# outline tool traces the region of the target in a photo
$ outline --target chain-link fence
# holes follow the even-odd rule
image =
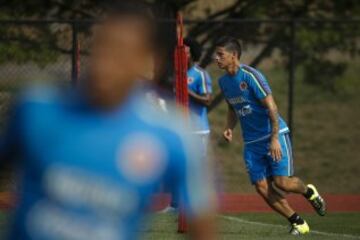
[[[225,191],[252,191],[242,161],[242,144],[240,140],[240,130],[235,134],[236,141],[230,146],[221,140],[225,119],[226,107],[219,92],[216,79],[223,73],[211,61],[216,39],[223,35],[233,35],[243,42],[243,51],[241,62],[258,67],[268,78],[281,113],[292,129],[296,162],[296,173],[309,181],[317,182],[326,192],[360,192],[360,185],[355,177],[360,170],[356,144],[360,139],[360,99],[357,93],[360,89],[360,61],[359,57],[360,47],[360,21],[338,20],[321,21],[307,20],[269,20],[237,19],[222,21],[185,21],[187,34],[198,40],[206,50],[201,63],[209,72],[213,80],[214,100],[209,115],[216,158],[222,160]],[[14,92],[28,83],[36,81],[51,81],[70,84],[84,76],[91,37],[90,28],[94,22],[84,21],[0,21],[0,116],[2,121],[6,118],[8,105]]]

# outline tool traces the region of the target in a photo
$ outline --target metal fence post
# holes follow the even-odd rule
[[[295,73],[296,68],[295,63],[295,58],[296,52],[295,54],[296,49],[295,45],[296,37],[296,20],[292,20],[290,23],[290,36],[289,57],[289,70],[288,97],[288,124],[290,131],[290,137],[292,137],[293,125],[293,121],[294,101],[294,93]]]
[[[79,68],[78,63],[79,65],[78,53],[79,49],[78,48],[78,23],[75,21],[71,23],[72,27],[72,67],[71,80],[73,85],[75,85],[77,83],[79,75]]]

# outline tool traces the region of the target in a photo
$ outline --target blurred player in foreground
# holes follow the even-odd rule
[[[15,215],[9,239],[74,240],[106,240],[137,239],[140,222],[150,201],[154,188],[165,178],[172,182],[172,187],[178,190],[189,218],[191,228],[190,232],[193,239],[213,239],[212,216],[212,192],[208,185],[209,177],[199,158],[191,148],[197,144],[187,134],[187,130],[179,127],[175,118],[180,116],[169,117],[147,102],[137,80],[147,71],[149,59],[154,55],[155,33],[155,23],[145,6],[132,2],[114,5],[105,19],[94,31],[94,42],[91,50],[89,76],[76,91],[66,92],[49,88],[30,90],[20,97],[8,127],[3,147],[4,152],[2,158],[17,157],[22,171],[22,184],[19,203]]]
[[[207,112],[207,106],[211,103],[212,95],[211,79],[207,71],[203,69],[198,65],[202,52],[202,47],[198,42],[190,38],[185,38],[184,43],[186,46],[186,51],[189,62],[188,71],[187,70],[188,80],[189,106],[190,110],[190,119],[192,127],[192,132],[196,135],[198,140],[201,141],[201,148],[197,149],[204,158],[208,158],[208,149],[210,130]],[[173,193],[170,205],[160,212],[167,213],[176,212],[178,207],[178,200],[175,193]],[[205,159],[204,165],[208,163],[207,159]]]
[[[225,70],[226,74],[219,79],[219,85],[224,96],[228,104],[227,125],[223,134],[225,139],[230,142],[232,141],[232,132],[239,118],[244,140],[244,158],[251,181],[255,186],[257,192],[261,195],[271,208],[288,219],[292,227],[290,233],[295,235],[309,233],[309,226],[289,205],[285,197],[274,188],[273,184],[279,189],[286,192],[301,194],[310,202],[319,215],[324,216],[326,210],[324,201],[314,186],[310,184],[306,186],[299,178],[293,176],[293,163],[292,148],[289,136],[289,130],[284,120],[280,117],[268,83],[264,76],[257,70],[244,64],[240,64],[241,50],[241,45],[237,40],[231,37],[225,37],[219,40],[216,50],[216,61],[219,68]]]

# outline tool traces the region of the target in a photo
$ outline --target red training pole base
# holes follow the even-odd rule
[[[187,224],[186,218],[184,213],[182,212],[180,212],[178,218],[178,233],[186,233],[188,229]]]

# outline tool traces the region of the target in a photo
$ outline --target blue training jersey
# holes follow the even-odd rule
[[[239,118],[243,136],[245,143],[258,141],[270,137],[272,131],[272,127],[267,108],[263,106],[260,100],[271,94],[271,90],[267,80],[261,72],[247,65],[241,64],[238,71],[234,76],[226,74],[219,79],[219,85],[226,100],[233,108]],[[290,132],[284,120],[279,115],[279,123],[280,133]]]
[[[10,120],[1,148],[2,158],[16,154],[22,171],[19,203],[14,218],[10,239],[60,240],[64,239],[85,240],[107,240],[136,239],[140,221],[149,205],[151,196],[157,186],[163,181],[170,182],[172,187],[179,193],[184,203],[186,211],[190,215],[205,211],[209,206],[209,186],[201,159],[192,148],[195,143],[186,130],[181,130],[173,114],[164,114],[154,106],[147,103],[141,92],[134,93],[120,106],[112,112],[101,112],[88,105],[80,93],[66,93],[52,89],[30,90],[21,97]]]
[[[188,77],[188,89],[199,95],[211,94],[212,92],[211,79],[208,73],[203,69],[196,65],[194,65],[189,69],[187,73]],[[189,106],[192,113],[191,118],[192,123],[195,132],[200,133],[209,133],[210,130],[207,113],[207,107],[204,105],[194,101],[190,97]]]

